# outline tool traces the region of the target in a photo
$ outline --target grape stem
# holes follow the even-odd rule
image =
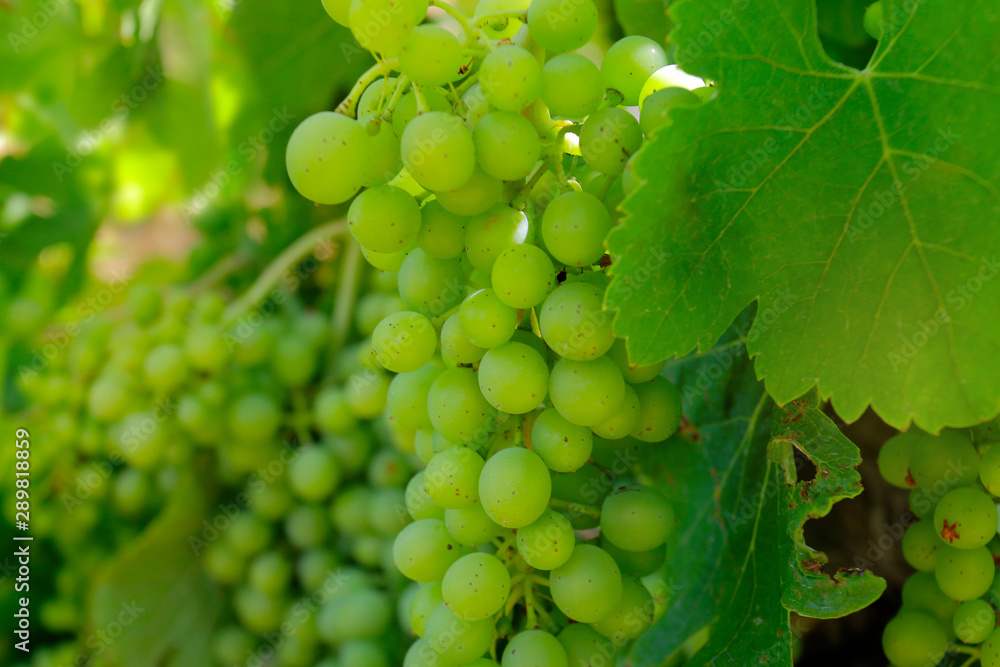
[[[416,106],[418,115],[428,112],[431,110],[424,94],[422,87],[415,83],[412,86],[416,100]]]
[[[474,84],[478,82],[479,78],[479,71],[477,71],[464,80],[456,89],[456,93],[461,96],[471,88]]]
[[[223,314],[223,322],[228,325],[240,317],[262,300],[284,274],[318,247],[331,244],[332,239],[348,233],[348,226],[346,220],[338,219],[315,228],[307,232],[281,252],[261,273],[244,295],[230,305]],[[329,254],[333,255],[333,248],[329,248]]]
[[[596,507],[579,503],[570,502],[554,498],[549,500],[549,505],[554,508],[567,510],[580,515],[587,516],[595,520],[600,520],[601,516],[601,511]]]
[[[397,79],[393,94],[388,104],[385,109],[380,109],[379,113],[381,117],[389,122],[392,118],[392,114],[401,100],[403,95],[410,84],[408,77],[405,75],[400,75]]]
[[[486,24],[492,21],[503,19],[516,19],[526,23],[527,19],[527,11],[522,10],[510,11],[494,12],[482,15],[476,18],[474,22],[475,27],[481,28]]]
[[[440,0],[432,0],[429,4],[442,10],[458,22],[466,36],[467,40],[471,40],[472,31],[466,17],[460,12],[449,4]]]
[[[356,118],[357,105],[361,95],[368,86],[387,72],[398,68],[399,63],[398,58],[394,58],[382,62],[378,62],[370,68],[360,77],[346,97],[335,110],[337,112],[352,118]]]
[[[359,244],[351,237],[347,241],[343,254],[340,283],[337,290],[336,299],[331,322],[333,350],[335,352],[341,349],[346,342],[349,332],[352,311],[356,300],[359,286],[361,249]]]
[[[517,210],[523,211],[526,205],[528,196],[533,189],[548,170],[547,166],[544,161],[520,189],[516,197],[511,201],[511,206]]]
[[[300,448],[306,446],[311,440],[305,425],[310,418],[308,403],[305,396],[301,390],[292,391],[293,411],[292,418],[294,431],[299,442]]]
[[[532,630],[539,627],[537,621],[533,596],[533,587],[530,581],[524,581],[522,587],[524,598],[525,608],[527,619],[527,624],[526,629]]]

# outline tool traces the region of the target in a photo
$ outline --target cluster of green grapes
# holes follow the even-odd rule
[[[480,1],[472,18],[439,1],[431,3],[455,18],[462,40],[440,25],[423,24],[427,0],[324,0],[324,5],[378,60],[336,112],[319,112],[300,123],[287,144],[287,170],[298,192],[321,204],[341,203],[355,197],[348,212],[349,230],[372,266],[397,273],[401,309],[384,317],[372,331],[371,352],[379,366],[396,374],[388,388],[386,415],[425,467],[407,484],[405,506],[413,520],[395,538],[393,561],[407,578],[422,584],[409,606],[409,620],[418,639],[406,654],[406,667],[468,664],[519,667],[611,664],[663,612],[656,580],[675,521],[672,507],[660,493],[630,478],[641,447],[670,437],[681,423],[681,395],[656,366],[631,365],[624,341],[616,338],[602,300],[607,285],[605,239],[619,216],[617,205],[637,184],[629,163],[646,137],[669,126],[672,109],[698,106],[711,93],[668,85],[674,75],[660,44],[642,37],[626,37],[611,46],[600,67],[575,51],[592,39],[599,17],[591,0]]]
[[[192,299],[184,290],[139,284],[131,288],[122,304],[102,313],[76,334],[63,354],[52,356],[45,368],[24,370],[19,384],[31,407],[23,416],[41,435],[33,452],[32,534],[42,545],[53,543],[59,554],[53,594],[45,597],[40,613],[43,626],[55,636],[77,635],[61,645],[54,664],[75,664],[89,649],[82,644],[92,577],[119,548],[135,540],[166,503],[182,476],[197,476],[203,489],[221,488],[216,514],[186,540],[209,576],[229,590],[228,619],[214,637],[214,655],[219,666],[266,664],[278,667],[307,667],[328,656],[342,667],[390,667],[405,650],[394,607],[406,583],[392,563],[392,539],[408,521],[403,490],[411,474],[412,443],[401,442],[383,416],[390,377],[373,363],[367,340],[337,349],[331,341],[330,317],[285,293],[282,307],[261,305],[253,314],[235,317],[221,291],[212,291]],[[372,270],[368,286],[355,311],[355,331],[366,338],[385,315],[400,309],[395,276]]]
[[[889,440],[880,451],[878,463],[881,474],[890,484],[910,490],[910,507],[916,520],[903,535],[902,549],[905,560],[918,571],[906,581],[902,591],[903,607],[884,629],[883,646],[886,655],[895,667],[936,667],[948,653],[977,655],[983,667],[1000,667],[1000,632],[997,628],[997,609],[1000,605],[1000,577],[996,576],[1000,554],[997,499],[1000,495],[1000,446],[975,446],[967,430],[947,430],[935,437],[914,428]]]

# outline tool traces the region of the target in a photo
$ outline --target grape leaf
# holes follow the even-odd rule
[[[1000,204],[1000,114],[984,111],[1000,107],[1000,6],[979,0],[940,3],[885,0],[886,32],[866,70],[836,64],[824,54],[817,35],[815,6],[809,0],[751,3],[746,0],[683,0],[672,7],[679,64],[692,73],[718,82],[717,97],[698,109],[676,109],[670,129],[657,133],[635,159],[634,168],[643,185],[625,202],[626,222],[608,238],[615,261],[607,305],[619,310],[614,326],[638,364],[709,347],[749,302],[758,301],[758,317],[747,339],[757,374],[780,405],[816,388],[847,421],[857,419],[869,405],[891,425],[905,429],[912,420],[927,431],[982,422],[1000,410],[1000,339],[994,331],[1000,294],[997,221]]]
[[[197,484],[191,475],[186,475],[178,482],[165,509],[137,540],[129,544],[108,566],[95,583],[91,613],[96,637],[113,636],[114,640],[100,643],[107,664],[134,667],[210,667],[212,663],[210,641],[214,626],[223,608],[223,598],[220,590],[205,574],[189,543],[189,537],[200,534],[206,513],[203,485]]]
[[[664,570],[671,598],[667,611],[633,648],[634,662],[641,666],[662,664],[664,656],[689,648],[699,634],[707,631],[708,639],[688,665],[792,665],[789,608],[809,616],[843,616],[869,604],[885,584],[868,573],[834,580],[821,573],[807,572],[787,555],[805,549],[815,561],[825,557],[806,548],[801,535],[805,519],[822,515],[834,501],[860,493],[856,470],[858,451],[819,410],[816,398],[793,405],[802,412],[794,423],[784,424],[786,412],[775,408],[755,375],[745,349],[749,318],[743,315],[711,351],[669,363],[665,374],[682,389],[685,423],[676,436],[662,446],[650,448],[643,469],[659,482],[656,486],[674,503],[679,530],[671,536]],[[797,482],[795,463],[786,457],[769,458],[768,450],[783,451],[774,442],[789,444],[792,428],[799,436],[795,442],[827,472],[824,462],[830,458],[836,465],[825,484]],[[812,504],[795,513],[782,506],[808,485]]]
[[[615,15],[627,35],[642,35],[661,43],[665,42],[671,26],[667,11],[671,0],[656,0],[652,2],[645,0],[614,0]]]

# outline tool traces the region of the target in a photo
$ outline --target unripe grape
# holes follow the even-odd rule
[[[528,8],[528,22],[530,33],[535,40],[549,51],[558,52],[572,51],[579,48],[588,42],[594,34],[598,23],[598,15],[597,8],[591,0],[573,0],[568,3],[563,0],[533,0]]]
[[[335,204],[347,201],[361,188],[364,177],[363,170],[358,170],[357,165],[366,163],[365,154],[368,143],[368,136],[361,124],[346,116],[331,112],[320,112],[305,119],[292,133],[286,149],[286,165],[293,185],[302,196],[321,204]]]
[[[553,57],[543,66],[541,96],[553,118],[580,121],[598,109],[605,96],[605,88],[599,68],[586,57],[571,52]]]
[[[628,160],[642,145],[642,133],[638,121],[629,113],[622,109],[613,107],[600,110],[592,114],[584,124],[579,136],[581,153],[589,166],[605,174],[615,175],[620,174]]]
[[[541,92],[541,67],[530,52],[518,46],[506,45],[492,50],[484,59],[481,66],[479,83],[486,98],[497,109],[508,111],[520,111],[536,100]]]
[[[433,191],[450,190],[464,185],[472,176],[476,163],[475,150],[472,136],[457,118],[445,112],[431,111],[416,117],[407,124],[402,134],[401,151],[404,164],[415,180],[426,189]]]
[[[602,62],[601,71],[606,86],[621,93],[623,97],[623,105],[634,106],[639,103],[639,96],[644,83],[654,72],[668,64],[666,55],[661,45],[649,38],[637,35],[630,35],[619,40],[609,48]]]

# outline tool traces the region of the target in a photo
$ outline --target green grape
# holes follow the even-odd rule
[[[414,27],[422,20],[428,6],[418,0],[352,0],[349,12],[349,26],[355,38],[364,49],[383,54],[386,58],[396,56]]]
[[[477,81],[462,95],[462,102],[465,107],[465,113],[463,121],[465,125],[470,132],[474,132],[475,128],[480,120],[490,111],[490,105],[482,91],[481,87]]]
[[[315,621],[316,629],[323,641],[331,645],[337,645],[349,640],[373,638],[378,636],[388,628],[393,612],[393,605],[386,593],[370,588],[358,588],[341,594],[329,600],[317,612]]]
[[[452,259],[460,256],[464,249],[464,242],[467,219],[444,208],[440,201],[432,200],[425,203],[421,209],[421,227],[417,238],[418,246],[428,255],[437,259]]]
[[[474,450],[463,447],[453,447],[436,454],[424,470],[424,482],[426,491],[437,505],[446,509],[455,509],[469,505],[479,500],[478,481],[485,462]]]
[[[441,315],[460,303],[464,297],[465,287],[465,274],[458,259],[436,259],[418,248],[410,252],[403,262],[398,274],[399,296],[408,308],[428,317]]]
[[[255,557],[250,566],[249,579],[250,585],[262,592],[274,595],[279,594],[287,588],[292,574],[292,566],[285,555],[277,551],[270,551],[262,553]]]
[[[642,133],[648,137],[653,135],[662,128],[668,127],[672,124],[671,111],[678,108],[687,109],[700,107],[703,103],[701,97],[685,88],[673,86],[662,89],[651,94],[644,100],[640,116],[640,126]]]
[[[542,570],[550,570],[560,567],[569,559],[575,546],[575,535],[572,526],[567,518],[557,511],[548,509],[537,520],[517,531],[517,546],[518,552],[527,564],[534,568]]]
[[[296,565],[296,575],[300,585],[305,591],[310,592],[319,589],[330,575],[334,572],[338,565],[337,557],[332,552],[322,548],[312,548],[302,552],[299,556]]]
[[[489,618],[503,608],[510,592],[510,576],[505,565],[495,556],[483,553],[473,553],[462,557],[453,563],[444,576],[442,583],[442,593],[445,605],[459,618],[469,621],[475,621]]]
[[[147,355],[143,363],[144,376],[148,386],[156,391],[166,393],[174,390],[182,384],[187,373],[187,369],[184,359],[184,353],[179,346],[172,344],[163,344],[152,349]]]
[[[604,254],[604,240],[612,226],[612,221],[607,209],[597,197],[584,192],[569,192],[554,199],[545,210],[542,221],[542,234],[547,250],[560,262],[569,266],[589,266],[597,263]]]
[[[395,272],[399,271],[408,254],[414,248],[409,248],[404,251],[389,253],[378,253],[361,246],[362,254],[366,261],[372,266],[382,271],[391,272]]]
[[[220,664],[238,664],[246,658],[247,654],[252,653],[255,646],[254,637],[242,627],[235,625],[230,625],[217,630],[212,639],[212,657]]]
[[[283,518],[293,506],[295,502],[290,492],[284,484],[276,480],[258,490],[256,484],[251,490],[252,494],[251,502],[254,513],[264,519],[271,521]]]
[[[908,578],[905,582],[902,589],[902,600],[904,608],[925,613],[937,619],[947,628],[951,627],[954,614],[960,604],[946,595],[941,589],[937,582],[934,574],[930,572],[918,572]]]
[[[436,505],[426,490],[423,471],[418,471],[407,485],[405,493],[405,502],[407,511],[413,520],[428,519],[434,519],[443,520],[446,515],[444,509]]]
[[[411,471],[408,461],[400,452],[389,449],[383,449],[374,456],[368,466],[368,478],[369,484],[378,487],[402,486],[409,478]]]
[[[866,32],[875,40],[881,40],[883,33],[883,20],[884,12],[881,0],[878,0],[866,8],[863,20],[863,24]]]
[[[378,371],[359,371],[350,375],[345,383],[345,398],[349,406],[357,417],[372,419],[381,414],[386,404],[390,379],[385,373]]]
[[[112,422],[122,417],[127,409],[131,392],[129,378],[123,374],[116,371],[106,371],[93,382],[88,392],[87,403],[88,412],[99,421],[106,422]]]
[[[877,462],[880,473],[884,479],[894,486],[909,489],[914,487],[915,483],[910,474],[909,467],[911,450],[920,439],[927,436],[913,428],[911,431],[897,434],[884,443],[879,451]]]
[[[355,485],[341,491],[334,500],[331,509],[330,514],[334,527],[342,533],[358,534],[365,532],[369,527],[369,515],[367,510],[374,494],[366,486]]]
[[[135,516],[145,511],[151,498],[152,490],[148,477],[142,472],[133,468],[125,468],[116,476],[113,489],[113,499],[115,507],[126,516]]]
[[[924,433],[918,433],[919,437],[915,438],[910,451],[910,472],[918,488],[932,488],[941,496],[947,489],[972,484],[977,478],[980,458],[970,439],[968,431],[944,430],[937,437]]]
[[[601,512],[602,536],[620,548],[629,551],[647,551],[662,545],[672,531],[675,522],[673,509],[668,501],[657,491],[652,488],[634,485],[625,485],[619,487],[604,500]]]
[[[444,511],[444,520],[447,530],[459,544],[469,547],[477,547],[485,545],[501,534],[503,528],[497,524],[487,515],[480,502],[477,501],[467,506],[455,509],[448,509]]]
[[[907,529],[902,541],[902,550],[905,560],[918,571],[927,572],[933,571],[936,560],[938,548],[941,543],[941,538],[939,537],[932,521],[918,521]]]
[[[112,432],[113,442],[127,463],[140,470],[150,470],[157,466],[163,459],[170,437],[167,431],[167,425],[157,418],[156,410],[129,414]]]
[[[286,518],[284,524],[285,535],[290,543],[301,550],[320,546],[326,539],[329,529],[329,524],[326,511],[320,507],[312,505],[303,505],[290,512]]]
[[[245,556],[237,551],[233,546],[223,541],[214,542],[205,552],[204,561],[206,571],[211,578],[220,583],[229,584],[236,584],[243,578],[245,564]]]
[[[345,202],[355,195],[363,183],[363,170],[358,170],[357,165],[366,163],[365,154],[370,140],[363,126],[358,122],[341,114],[325,111],[308,117],[295,129],[288,141],[285,160],[290,180],[297,191],[306,198],[321,204],[337,204]]]
[[[621,405],[624,399],[624,383],[620,372],[611,360],[605,356],[589,361],[575,361],[561,358],[554,366],[550,374],[549,396],[552,403],[562,416],[572,423],[583,426],[592,426],[608,420]]]
[[[354,640],[345,643],[341,646],[338,657],[338,667],[390,667],[390,659],[382,645],[370,639]],[[311,664],[304,667],[311,667]]]
[[[894,667],[925,667],[938,664],[943,657],[948,645],[948,638],[944,629],[938,621],[924,614],[904,609],[886,625],[882,639],[883,651]]]
[[[296,388],[301,387],[308,383],[315,372],[318,360],[314,349],[305,336],[297,333],[283,335],[277,342],[271,362],[271,367],[275,376],[284,386]]]
[[[594,3],[589,0],[574,0],[570,4],[557,0],[533,0],[528,9],[528,25],[532,37],[547,50],[557,52],[573,51],[583,46],[594,36],[598,23],[598,12]]]
[[[428,398],[428,408],[432,425],[447,440],[458,443],[483,442],[494,427],[496,419],[496,410],[484,398],[478,384],[476,373],[470,368],[452,368],[444,371],[433,383]]]
[[[569,625],[561,631],[557,637],[565,649],[568,660],[568,667],[610,667],[617,663],[617,652],[614,644],[599,633],[590,625],[577,623]]]
[[[501,180],[489,175],[477,166],[469,180],[459,187],[435,192],[437,200],[443,208],[454,214],[464,216],[473,216],[486,212],[499,202],[503,192],[503,184]],[[464,241],[464,235],[461,240]]]
[[[524,309],[533,307],[541,303],[556,285],[556,272],[551,260],[544,250],[532,245],[522,244],[508,247],[495,260],[492,272],[492,287],[499,300],[510,307]]]
[[[494,111],[483,117],[476,126],[473,136],[479,166],[488,174],[500,180],[511,181],[522,179],[529,175],[538,161],[541,150],[541,144],[537,132],[531,122],[518,113],[507,111]]]
[[[384,368],[397,373],[408,373],[420,369],[433,357],[437,344],[437,333],[429,320],[419,313],[408,311],[401,311],[385,317],[376,328],[372,336],[372,347],[377,360]]]
[[[335,21],[342,26],[350,28],[349,17],[351,0],[322,0],[322,4],[328,15]],[[238,660],[229,660],[233,663],[238,662]]]
[[[668,64],[667,56],[660,44],[649,38],[637,35],[631,35],[623,38],[614,43],[606,53],[601,66],[601,73],[606,86],[622,94],[624,106],[636,106],[639,102],[639,95],[646,80],[656,71]]]
[[[577,470],[589,460],[593,445],[593,435],[589,428],[571,423],[556,410],[548,408],[539,414],[531,428],[531,441],[533,449],[551,470],[558,472],[571,472]]]
[[[620,108],[612,107],[594,112],[585,122],[579,136],[579,143],[581,154],[589,166],[604,174],[616,175],[622,172],[627,161],[642,145],[642,133],[638,121],[628,112]]]
[[[711,88],[705,86],[704,80],[686,73],[679,69],[678,65],[667,65],[656,70],[643,84],[639,97],[638,104],[641,110],[646,99],[655,92],[672,87],[681,87],[685,89],[689,89],[697,95],[702,95],[698,91],[704,89],[709,91],[707,97],[711,98]]]
[[[660,442],[674,434],[680,424],[682,409],[680,392],[670,381],[663,377],[657,377],[649,382],[633,385],[639,400],[639,416],[634,429],[629,434],[644,442]]]
[[[621,573],[613,558],[597,546],[582,544],[576,546],[567,562],[550,573],[550,590],[556,606],[568,617],[581,623],[595,623],[615,610],[622,598],[623,592],[623,583]]]
[[[606,539],[602,538],[600,546],[613,557],[623,573],[636,577],[645,577],[655,572],[663,565],[666,555],[666,543],[662,544],[658,547],[645,551],[629,551],[621,549]]]
[[[551,480],[545,464],[538,455],[522,447],[511,447],[498,452],[487,460],[479,479],[479,494],[483,508],[491,519],[499,525],[509,528],[520,528],[535,522],[546,509],[551,495]]]
[[[317,427],[322,431],[329,434],[343,434],[356,426],[356,421],[347,403],[343,390],[339,387],[327,387],[320,391],[314,400],[313,409],[314,421]]]
[[[526,11],[530,7],[531,0],[479,0],[475,7],[474,14],[475,19],[494,14]],[[483,30],[489,39],[498,41],[513,38],[524,24],[521,20],[511,17],[499,17],[488,21],[483,24]]]
[[[417,116],[406,125],[401,141],[401,152],[405,166],[417,183],[431,191],[448,190],[462,186],[471,178],[476,164],[475,151],[472,135],[456,117],[445,112],[431,111]]]
[[[484,58],[479,71],[479,83],[486,99],[499,110],[517,112],[528,106],[539,97],[541,90],[541,68],[538,62],[530,52],[518,46],[506,45],[495,48]]]
[[[280,598],[249,587],[245,587],[236,591],[233,597],[233,607],[241,624],[253,632],[258,633],[270,632],[279,628],[285,612],[284,607],[286,603]]]
[[[414,634],[422,637],[429,617],[436,609],[444,603],[442,592],[442,584],[438,581],[421,586],[411,602],[408,612],[409,618]]]
[[[416,97],[411,91],[407,91],[404,95],[392,114],[392,125],[396,135],[402,137],[406,127],[418,114]],[[424,97],[430,110],[451,113],[452,105],[443,92],[436,88],[423,88]],[[418,189],[422,189],[416,182],[412,182]]]
[[[988,494],[973,488],[963,487],[949,492],[939,501],[934,514],[934,527],[941,539],[957,549],[973,549],[984,546],[997,535],[998,515],[996,503]]]
[[[987,601],[979,599],[964,602],[958,607],[953,618],[953,630],[958,639],[967,644],[980,644],[987,640],[996,627],[996,613],[992,607]]]
[[[612,611],[594,624],[594,628],[601,634],[610,639],[617,645],[623,645],[628,641],[637,637],[644,633],[653,624],[654,605],[651,594],[637,579],[631,577],[623,578],[623,592],[619,602]]]
[[[517,326],[517,313],[515,309],[503,303],[491,288],[479,290],[468,297],[463,302],[459,311],[459,322],[462,332],[474,345],[487,349],[495,348],[509,341]]]
[[[539,323],[542,337],[548,346],[563,358],[575,361],[588,361],[602,357],[610,348],[614,340],[611,314],[602,309],[603,291],[592,283],[576,281],[564,283],[555,289],[546,299],[540,310]],[[610,358],[606,363],[614,365]]]
[[[198,324],[191,327],[185,336],[184,347],[185,355],[192,366],[198,370],[213,373],[222,369],[228,361],[228,347],[221,330],[211,325],[203,324]]]
[[[282,417],[279,408],[270,396],[260,393],[255,393],[242,396],[233,403],[229,411],[228,420],[229,429],[237,438],[255,443],[264,442],[272,439],[280,426]]]
[[[430,389],[434,381],[441,373],[442,369],[435,365],[429,364],[417,370],[396,375],[391,382],[389,387],[386,410],[393,420],[405,428],[414,429],[430,429],[431,423],[427,405],[427,401]]]
[[[531,242],[529,217],[525,212],[517,210],[504,203],[500,203],[483,213],[472,218],[468,224],[465,250],[473,267],[487,275],[491,274],[496,260],[507,249],[517,245]]]
[[[492,619],[468,621],[458,618],[446,605],[441,605],[429,617],[425,628],[424,639],[429,647],[437,657],[438,663],[442,665],[459,664],[467,664],[486,653],[494,637],[495,629]]]
[[[544,359],[533,347],[517,342],[507,342],[488,351],[481,361],[478,373],[479,386],[488,402],[501,412],[512,414],[523,414],[535,409],[546,398],[548,387],[548,367]]]
[[[396,537],[393,548],[394,563],[405,576],[413,580],[423,582],[440,581],[453,562],[464,554],[458,545],[448,533],[443,522],[437,519],[420,519],[403,528]]]
[[[943,592],[951,598],[958,601],[970,600],[981,596],[988,591],[993,581],[996,568],[991,552],[984,546],[971,549],[959,549],[943,544],[939,548],[934,570],[936,581]]]
[[[272,531],[270,525],[252,512],[243,512],[233,520],[226,534],[226,538],[230,545],[240,554],[249,556],[263,551],[272,540]]]
[[[360,429],[354,429],[341,435],[328,437],[323,440],[323,445],[333,452],[341,466],[347,474],[351,475],[363,469],[372,446],[371,437],[364,431]]]
[[[391,253],[406,249],[416,240],[421,224],[420,208],[412,196],[403,189],[390,185],[381,185],[362,192],[352,203],[348,212],[348,223],[351,234],[362,246],[380,253]]]
[[[414,642],[407,651],[404,658],[403,667],[439,667],[437,655],[426,640],[421,638]],[[333,667],[339,667],[339,665],[334,665]]]
[[[486,350],[475,345],[462,333],[458,312],[446,319],[441,332],[441,351],[444,358],[458,364],[470,364],[479,361],[485,354]]]
[[[992,446],[983,454],[979,469],[979,477],[986,490],[995,496],[1000,495],[1000,447]]]
[[[360,297],[355,308],[355,326],[362,335],[369,336],[373,333],[379,322],[386,316],[406,309],[398,295],[373,292]]]
[[[453,34],[435,24],[417,26],[405,41],[399,54],[399,70],[413,82],[422,86],[441,86],[451,82],[460,76],[460,69],[463,64],[462,46]]]
[[[550,633],[540,630],[528,630],[516,634],[504,650],[502,658],[502,667],[568,667],[568,658],[562,644]]]
[[[364,185],[370,187],[381,186],[397,177],[402,168],[401,147],[399,138],[390,124],[379,119],[372,122],[368,129],[369,138],[366,164]]]
[[[568,53],[553,57],[543,66],[541,96],[553,118],[577,121],[582,120],[598,109],[605,96],[605,88],[600,70],[592,61],[585,57],[574,53]]]
[[[593,433],[598,436],[606,439],[617,440],[625,438],[635,431],[638,425],[641,413],[639,396],[631,385],[625,384],[623,403],[611,418],[592,427]]]

